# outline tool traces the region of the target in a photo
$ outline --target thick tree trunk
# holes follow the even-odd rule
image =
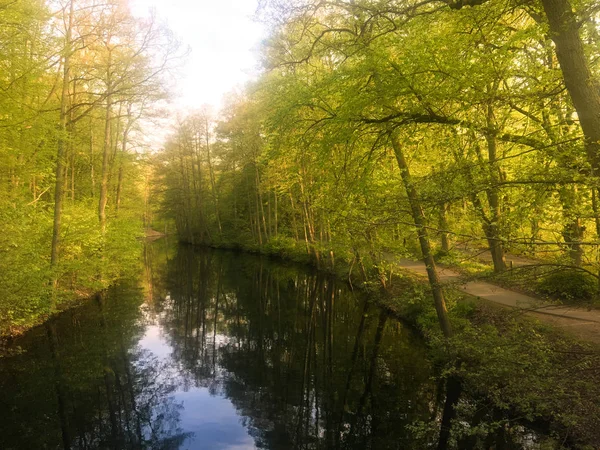
[[[437,449],[440,450],[445,450],[448,448],[451,435],[451,431],[452,423],[456,415],[456,408],[462,392],[461,380],[455,375],[450,377],[446,381],[446,396],[440,428],[440,434]]]
[[[584,238],[584,229],[578,216],[577,209],[577,205],[581,203],[579,198],[577,185],[564,185],[559,188],[558,193],[563,215],[565,222],[563,226],[562,235],[568,250],[568,255],[572,263],[577,266],[581,265],[583,260],[583,248],[579,243]],[[546,133],[555,147],[557,164],[562,167],[569,167],[572,163],[572,158],[571,154],[562,141],[568,136],[568,128],[567,121],[561,107],[559,98],[554,98],[550,104],[550,110],[556,118],[559,126],[554,126],[549,112],[545,110],[542,113],[542,119],[541,123]],[[551,52],[547,62],[548,69],[555,69]],[[592,187],[592,206],[594,207],[594,190]],[[598,217],[596,210],[594,209],[597,223]]]
[[[575,107],[585,138],[585,147],[588,160],[592,167],[593,173],[597,175],[600,168],[600,84],[591,72],[579,32],[580,27],[569,0],[542,0],[542,4],[550,26],[550,37],[555,42],[557,56],[566,86]]]
[[[581,266],[583,263],[583,248],[581,244],[583,237],[584,231],[579,218],[574,218],[565,225],[562,234],[567,246],[569,258],[572,264],[576,266]]]
[[[418,193],[413,181],[401,147],[396,137],[391,135],[392,145],[400,171],[403,184],[405,188],[408,198],[414,223],[417,229],[418,237],[429,281],[433,294],[435,307],[440,325],[445,338],[452,336],[452,331],[448,316],[444,295],[431,250],[430,242],[428,232],[426,226],[426,219],[420,201]]]
[[[559,197],[561,202],[563,215],[565,222],[562,232],[562,235],[566,245],[571,263],[576,266],[581,266],[583,262],[583,248],[581,244],[584,236],[584,228],[576,211],[578,199],[577,190],[575,186],[564,186],[559,191]]]

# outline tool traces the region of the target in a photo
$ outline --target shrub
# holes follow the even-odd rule
[[[540,292],[553,298],[569,303],[575,304],[588,303],[595,299],[598,292],[598,284],[597,279],[590,274],[577,270],[561,270],[563,271],[553,272],[548,274],[543,277],[538,286]]]

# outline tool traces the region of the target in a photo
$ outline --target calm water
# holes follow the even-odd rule
[[[171,249],[160,241],[146,247],[145,267],[138,280],[126,282],[22,337],[12,348],[23,352],[0,361],[0,449],[106,448],[111,449],[423,449],[436,443],[444,396],[439,394],[422,344],[408,329],[341,283],[323,275],[252,256],[207,250]]]

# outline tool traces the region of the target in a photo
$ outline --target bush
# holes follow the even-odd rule
[[[577,270],[564,270],[557,272],[553,272],[544,276],[540,282],[538,287],[541,293],[553,298],[563,301],[567,303],[576,304],[588,303],[595,299],[598,292],[598,284],[597,279],[590,274]]]

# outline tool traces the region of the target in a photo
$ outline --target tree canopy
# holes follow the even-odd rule
[[[386,284],[385,252],[419,253],[425,260],[443,324],[446,308],[435,270],[434,253],[447,253],[459,244],[489,250],[495,272],[505,271],[507,250],[598,273],[598,133],[600,129],[598,9],[593,1],[572,4],[567,0],[518,3],[509,1],[310,1],[264,2],[259,13],[272,30],[262,49],[264,71],[260,78],[228,103],[221,115],[199,130],[190,126],[195,118],[184,119],[166,146],[160,166],[167,193],[164,209],[176,222],[181,236],[191,242],[241,245],[286,252],[301,249],[321,266],[334,265],[336,257],[347,260],[353,267],[376,265],[381,283]]]

